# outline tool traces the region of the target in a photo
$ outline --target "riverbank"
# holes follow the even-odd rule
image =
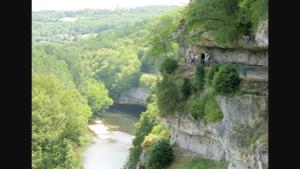
[[[83,166],[86,169],[121,169],[128,157],[130,147],[132,143],[135,123],[138,121],[140,112],[133,111],[131,108],[127,112],[123,110],[115,110],[113,111],[110,109],[98,116],[96,116],[89,120],[88,128],[87,130],[86,137],[83,138],[84,145],[80,148],[81,157]]]

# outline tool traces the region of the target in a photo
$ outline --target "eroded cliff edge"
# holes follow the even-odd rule
[[[147,98],[150,92],[151,91],[147,88],[143,87],[135,87],[121,93],[115,100],[114,98],[114,102],[120,104],[133,104],[137,105],[146,106],[147,104]]]
[[[171,142],[184,149],[189,150],[198,154],[205,158],[216,160],[225,160],[230,162],[229,169],[264,169],[268,168],[268,134],[267,130],[268,110],[267,108],[268,102],[267,96],[261,96],[245,95],[231,97],[221,96],[217,96],[217,101],[224,115],[222,121],[212,124],[206,124],[202,121],[197,121],[189,116],[181,116],[165,117],[162,119],[164,123],[171,131]]]

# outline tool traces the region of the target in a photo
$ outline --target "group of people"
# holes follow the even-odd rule
[[[207,66],[208,66],[209,56],[206,50],[205,49],[205,53],[201,53],[201,55],[198,55],[191,51],[188,51],[186,55],[185,54],[185,58],[186,62],[192,65],[193,64],[201,63]]]

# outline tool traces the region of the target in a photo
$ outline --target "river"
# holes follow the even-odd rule
[[[145,111],[145,108],[140,106],[130,105],[114,105],[107,111],[99,116],[96,117],[89,123],[88,128],[95,133],[91,144],[87,146],[85,150],[82,155],[83,164],[85,169],[121,169],[125,162],[129,153],[129,149],[131,145],[133,139],[134,129],[134,124],[138,121],[140,112]]]

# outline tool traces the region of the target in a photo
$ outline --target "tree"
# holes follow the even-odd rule
[[[176,85],[171,77],[165,76],[161,82],[158,82],[157,87],[157,93],[156,91],[157,98],[157,102],[159,110],[160,115],[165,116],[163,115],[171,114],[175,113],[175,105],[177,104],[178,100],[178,89]]]
[[[183,83],[181,87],[181,92],[183,96],[185,99],[189,97],[191,93],[191,84],[189,79],[185,77],[183,80]]]
[[[141,64],[135,52],[131,49],[125,48],[123,45],[115,50],[111,49],[104,49],[100,51],[97,55],[97,60],[99,66],[96,74],[97,79],[103,81],[109,90],[111,95],[113,96],[122,91],[129,89],[130,87],[137,86],[139,81],[140,73],[140,68]]]
[[[129,151],[129,155],[127,160],[124,166],[125,169],[136,169],[136,166],[139,160],[140,155],[142,151],[142,146],[141,146],[143,142],[145,137],[151,132],[153,128],[156,124],[156,117],[158,113],[158,111],[157,106],[155,101],[154,101],[147,105],[147,111],[142,113],[140,119],[137,123],[135,127],[135,137],[133,140],[132,146]]]
[[[178,43],[177,45],[176,39],[173,35],[173,32],[177,29],[179,17],[178,12],[179,11],[175,10],[162,15],[156,19],[151,22],[149,26],[150,27],[152,28],[149,33],[147,38],[148,40],[148,44],[149,44],[152,55],[158,57],[162,56],[166,58],[177,54],[176,53],[178,48]]]
[[[71,169],[76,168],[81,168],[80,157],[72,152],[80,143],[79,138],[86,129],[87,121],[92,113],[87,103],[87,101],[73,85],[65,84],[53,75],[33,74],[32,89],[32,164],[33,169],[51,168],[67,168]]]
[[[188,39],[194,40],[199,40],[202,34],[207,32],[211,32],[215,40],[220,43],[232,43],[243,35],[251,35],[251,29],[256,28],[258,22],[262,19],[266,18],[268,11],[268,7],[267,0],[195,0],[189,4],[186,10],[185,17],[186,28],[186,33],[190,33]]]
[[[111,105],[112,105],[113,101],[108,95],[108,91],[105,87],[105,86],[102,82],[98,82],[95,80],[89,80],[85,82],[84,82],[81,88],[83,95],[87,97],[88,103],[92,110],[94,114],[100,113],[106,109]]]
[[[172,148],[168,140],[163,139],[157,141],[150,147],[147,162],[147,168],[150,169],[164,169],[169,165],[170,165],[174,157]]]
[[[174,71],[178,68],[178,64],[176,60],[172,58],[166,58],[162,64],[161,65],[159,71],[160,69],[160,72],[164,74],[165,73],[170,74],[174,73]]]
[[[229,94],[234,92],[238,89],[240,81],[238,72],[230,64],[227,64],[220,66],[219,71],[214,75],[213,82],[213,87],[217,93],[224,94]]]
[[[205,74],[204,65],[202,64],[197,64],[196,69],[196,71],[193,78],[194,78],[194,84],[193,84],[195,89],[198,90],[199,90],[203,89],[205,82]]]

